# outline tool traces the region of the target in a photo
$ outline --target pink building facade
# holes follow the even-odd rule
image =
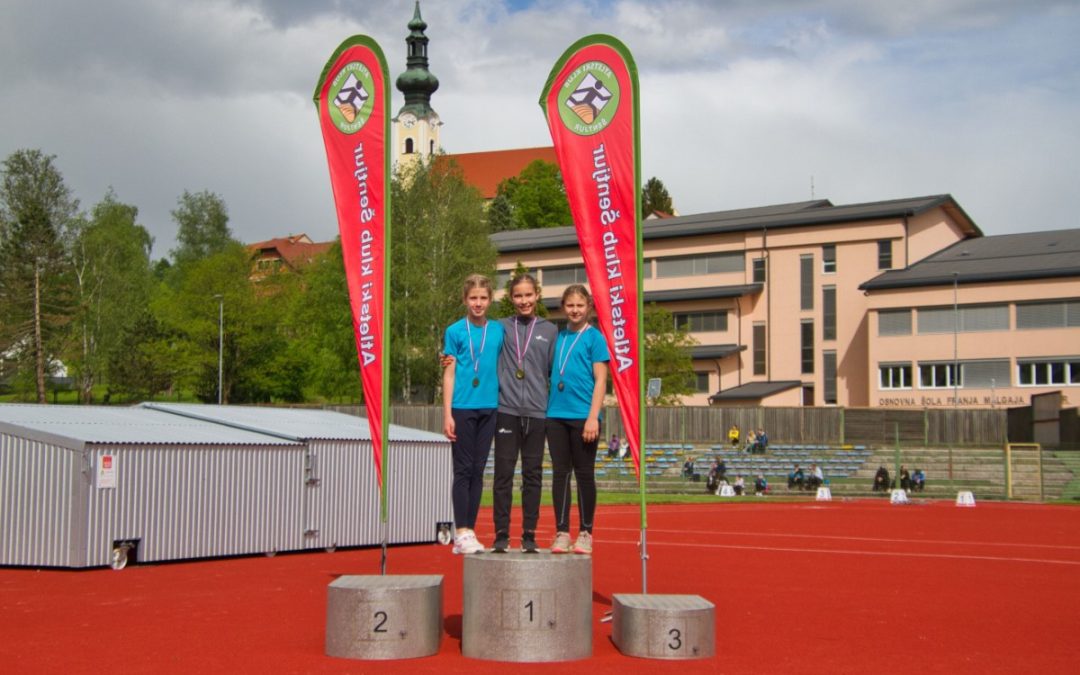
[[[645,221],[645,302],[657,302],[673,314],[676,325],[688,327],[698,344],[693,348],[697,393],[684,399],[687,405],[810,405],[923,407],[955,404],[970,407],[1026,404],[1031,394],[1061,389],[1072,402],[1080,398],[1080,371],[1080,230],[1067,230],[1033,243],[1029,234],[1003,246],[986,246],[1004,237],[985,237],[950,195],[836,206],[824,200]],[[519,261],[538,274],[547,306],[558,319],[557,301],[567,283],[588,283],[572,227],[493,234],[501,283]],[[1061,275],[1038,278],[1038,258],[1015,260],[1021,241],[1059,253]],[[1015,253],[1009,265],[1023,267],[1023,274],[994,278],[1002,251]]]

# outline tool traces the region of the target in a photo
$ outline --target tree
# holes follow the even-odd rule
[[[427,160],[398,168],[391,185],[393,205],[391,255],[392,262],[391,285],[391,384],[405,402],[412,402],[414,397],[431,402],[442,380],[438,360],[445,328],[462,315],[461,292],[463,279],[470,273],[490,274],[494,271],[495,251],[489,240],[482,199],[476,189],[467,184],[459,167],[451,163]]]
[[[505,229],[527,229],[568,226],[573,223],[563,181],[557,165],[541,160],[533,160],[518,176],[504,180],[498,187],[496,199],[501,195],[505,196],[510,208],[510,227]]]
[[[94,206],[90,218],[76,221],[71,257],[78,309],[73,324],[73,341],[76,345],[68,361],[78,381],[81,401],[91,403],[93,385],[107,375],[110,363],[121,366],[129,352],[137,346],[131,342],[131,329],[148,313],[150,292],[153,285],[150,254],[153,241],[146,229],[136,223],[138,210],[136,206],[120,203],[111,188],[100,203]]]
[[[647,180],[642,189],[642,212],[643,218],[655,211],[659,211],[668,214],[673,214],[673,206],[671,197],[661,180],[655,177],[652,177]]]
[[[305,383],[309,397],[345,398],[350,401],[360,400],[361,385],[357,353],[340,240],[327,252],[299,271],[304,291],[298,295],[288,315],[295,349],[303,354],[307,365]]]
[[[4,160],[2,182],[0,186],[0,328],[0,353],[15,354],[19,370],[33,370],[37,402],[46,402],[46,378],[63,346],[64,326],[69,321],[72,310],[70,276],[66,261],[65,234],[78,209],[78,202],[72,195],[54,164],[55,156],[45,155],[39,150],[18,150]]]
[[[302,357],[289,353],[289,337],[282,329],[289,300],[278,293],[269,295],[260,284],[258,292],[248,279],[251,269],[251,255],[241,243],[233,242],[218,253],[201,260],[188,263],[175,285],[161,285],[153,303],[155,317],[170,340],[174,363],[171,380],[180,386],[194,390],[197,397],[208,402],[218,400],[219,330],[219,294],[224,316],[222,398],[224,402],[267,402],[275,400],[299,401],[304,378]]]
[[[489,231],[493,233],[513,229],[512,216],[512,206],[509,199],[505,193],[498,193],[488,206],[487,211],[487,216]]]
[[[178,200],[178,207],[171,212],[177,226],[177,248],[170,250],[174,261],[179,267],[186,263],[205,258],[222,251],[233,240],[231,232],[228,227],[228,216],[227,207],[221,197],[214,193],[207,191],[192,193],[185,190]]]
[[[644,320],[645,336],[645,375],[647,379],[662,378],[662,395],[653,401],[653,405],[672,405],[680,403],[680,397],[694,393],[694,374],[690,349],[696,342],[686,326],[677,328],[670,312],[653,303],[646,307]]]

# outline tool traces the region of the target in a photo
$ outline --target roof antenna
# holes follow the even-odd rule
[[[815,199],[815,194],[814,177],[811,173],[810,178],[810,194],[811,200]]]

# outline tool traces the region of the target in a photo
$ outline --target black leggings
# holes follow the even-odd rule
[[[585,420],[548,419],[546,423],[546,434],[553,467],[553,477],[552,490],[557,532],[569,532],[570,490],[571,470],[576,480],[579,511],[579,530],[592,533],[596,502],[595,462],[599,438],[587,443],[583,441],[582,434]]]
[[[522,495],[522,523],[524,532],[531,533],[535,531],[538,522],[542,483],[542,470],[545,421],[541,418],[521,417],[499,412],[496,418],[496,430],[494,444],[493,514],[496,536],[509,534],[514,476],[518,458],[521,457]]]

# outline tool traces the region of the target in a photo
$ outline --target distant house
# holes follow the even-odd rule
[[[253,265],[250,277],[254,282],[272,274],[283,271],[295,272],[329,250],[334,242],[313,242],[305,233],[269,240],[248,245],[248,249],[252,252]]]

